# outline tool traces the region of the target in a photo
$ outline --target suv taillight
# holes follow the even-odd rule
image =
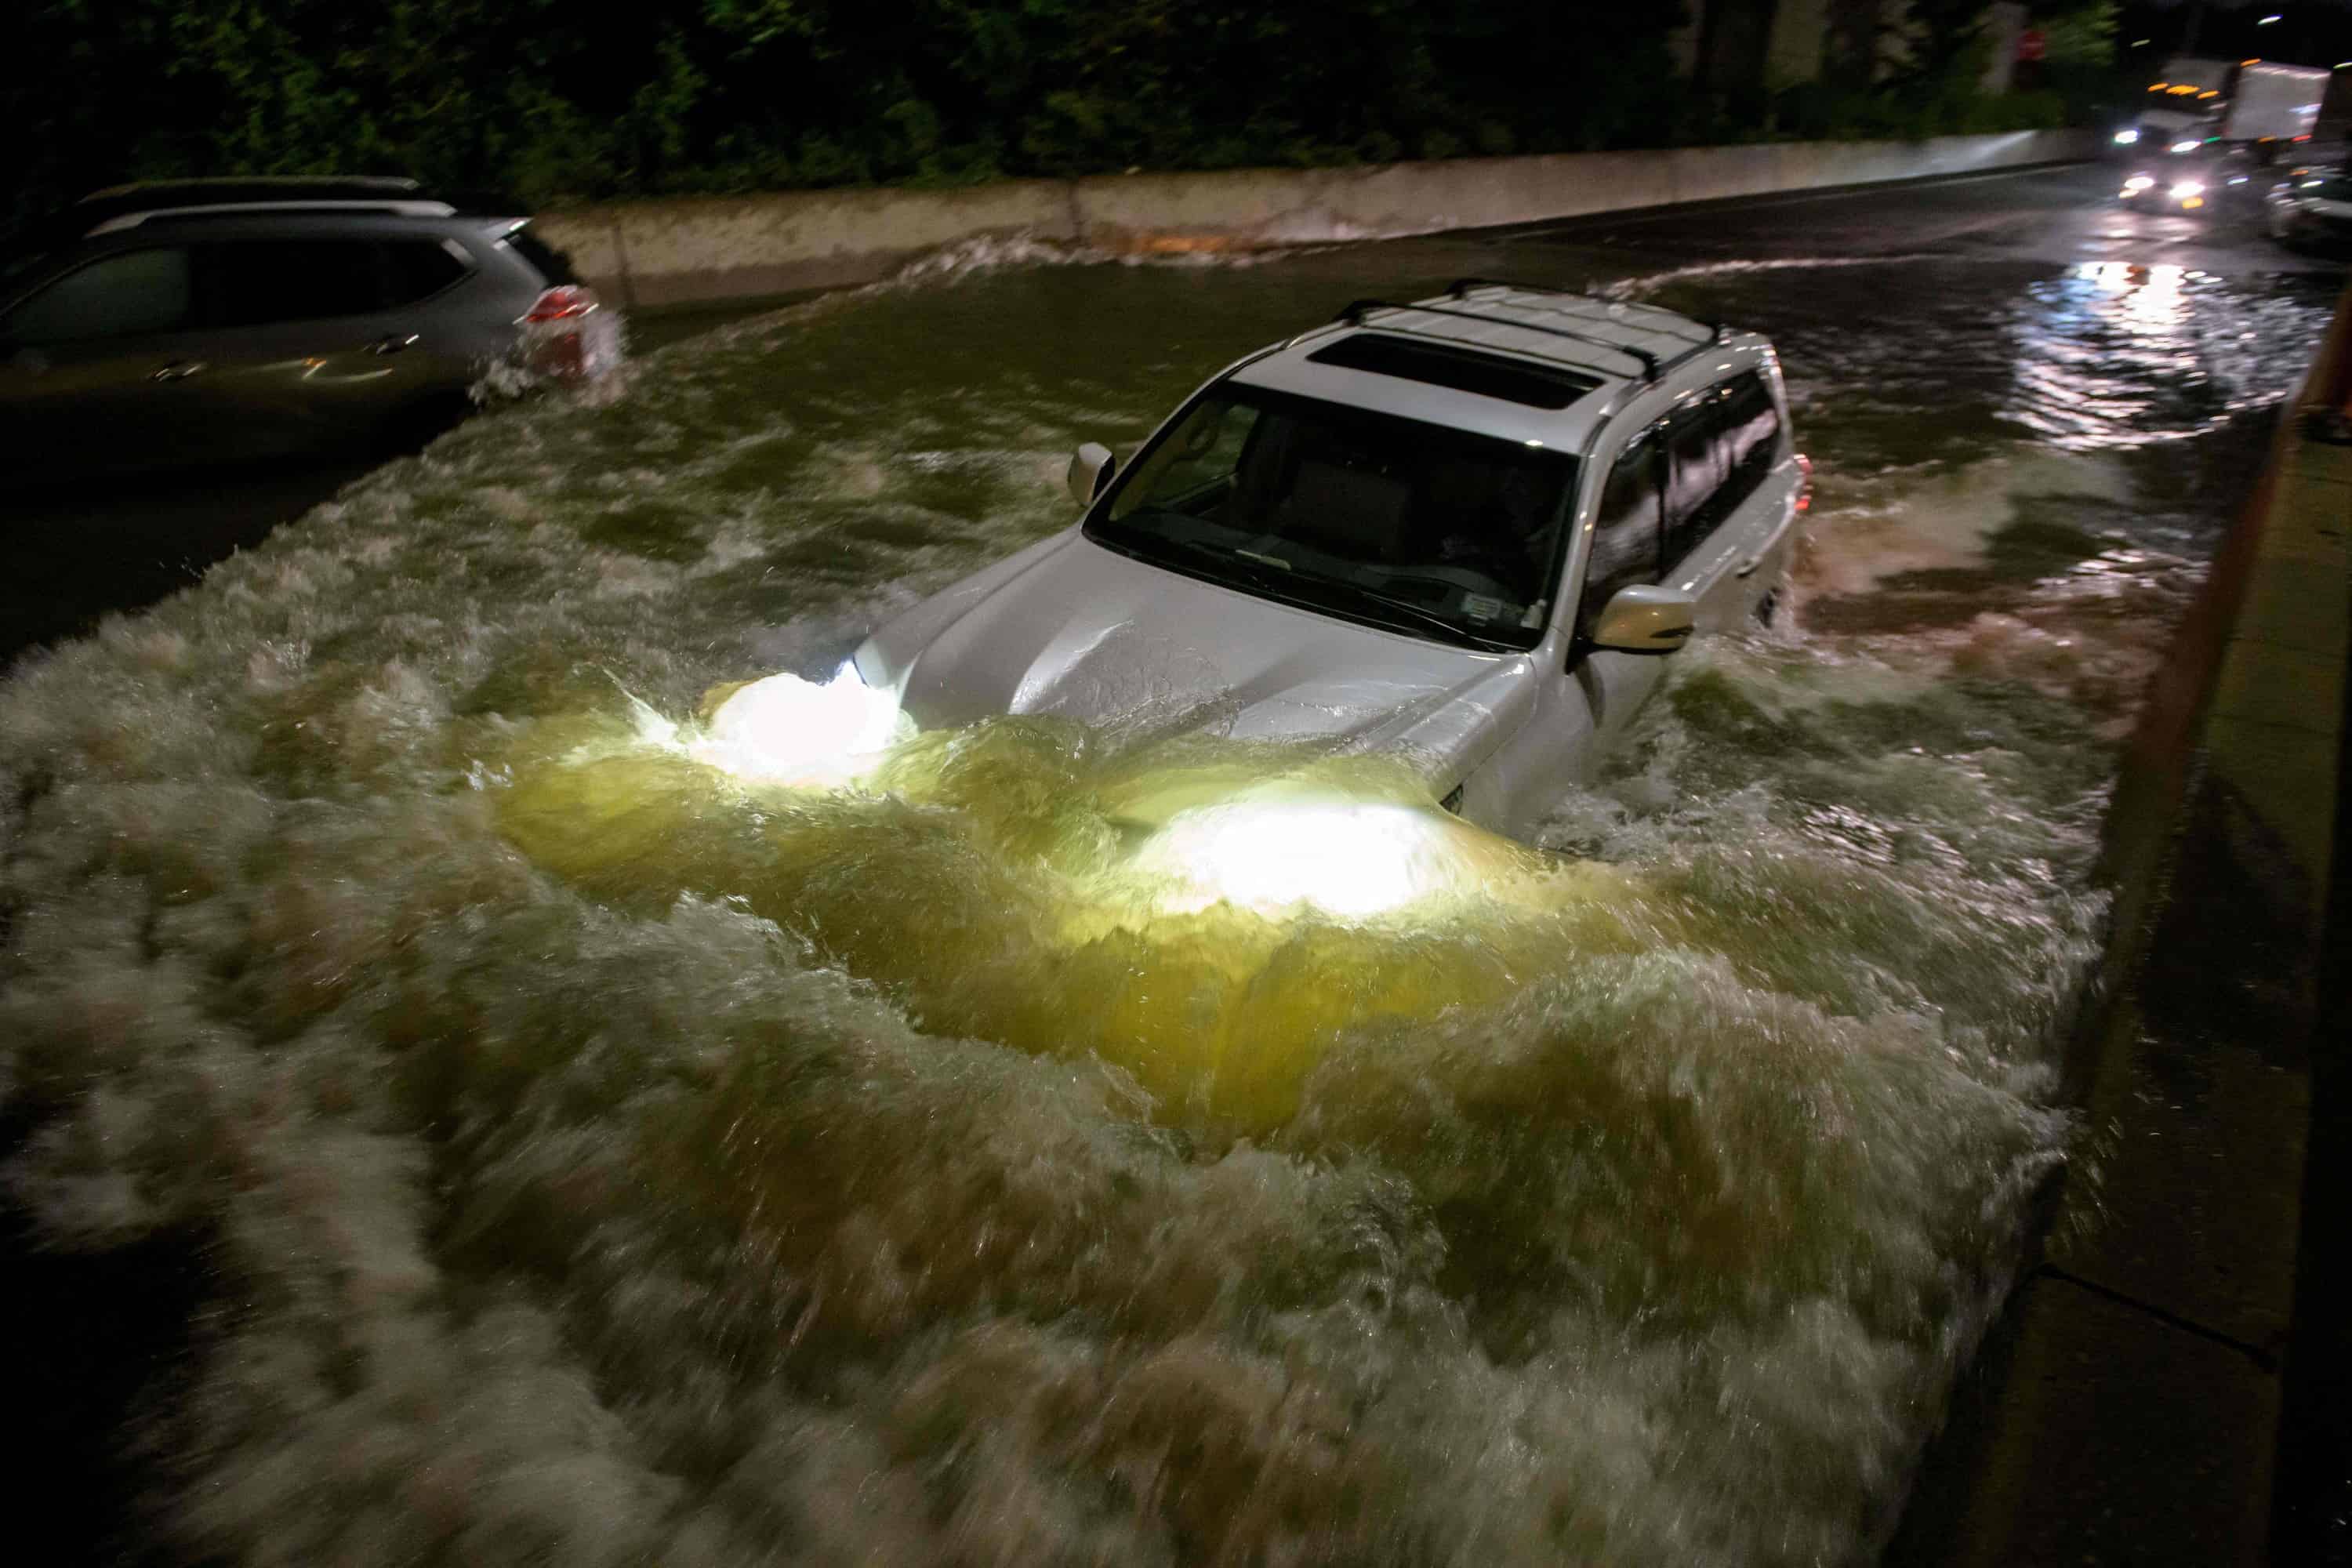
[[[1813,466],[1810,458],[1800,452],[1795,458],[1801,472],[1800,488],[1796,498],[1794,510],[1800,514],[1809,511],[1811,500],[1811,483]]]
[[[549,322],[583,317],[598,308],[599,302],[593,290],[582,285],[562,285],[544,290],[523,317],[522,321],[533,323]]]
[[[518,322],[523,362],[533,374],[561,381],[585,381],[600,375],[615,362],[619,350],[618,326],[609,312],[601,311],[601,304],[593,290],[583,285],[568,284],[545,289]]]

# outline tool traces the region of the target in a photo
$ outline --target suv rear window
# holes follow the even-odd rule
[[[505,243],[539,272],[547,286],[572,285],[580,281],[563,253],[524,230],[520,229],[505,237]]]
[[[1547,410],[1563,409],[1600,385],[1598,381],[1569,371],[1433,342],[1421,342],[1389,334],[1370,332],[1352,334],[1307,355],[1309,363],[1390,376]]]
[[[382,258],[388,275],[387,304],[396,306],[415,302],[434,295],[467,275],[468,268],[442,243],[425,239],[387,241],[381,245]]]

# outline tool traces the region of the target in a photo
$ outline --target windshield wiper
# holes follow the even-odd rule
[[[1442,631],[1449,637],[1476,646],[1505,651],[1523,651],[1513,644],[1476,633],[1408,599],[1339,579],[1319,577],[1309,579],[1319,585],[1339,588],[1349,595],[1409,616],[1421,625]]]
[[[1380,605],[1385,611],[1408,617],[1416,626],[1437,632],[1447,640],[1500,651],[1524,651],[1515,644],[1480,635],[1412,601],[1342,579],[1298,570],[1289,563],[1244,548],[1159,534],[1131,535],[1107,534],[1097,537],[1123,552],[1148,560],[1181,551],[1209,559],[1223,570],[1218,574],[1245,584],[1280,601],[1311,608],[1330,608],[1329,599],[1340,597]]]
[[[1241,581],[1265,586],[1292,572],[1288,563],[1244,549],[1202,540],[1140,531],[1097,535],[1106,542],[1143,560],[1164,559],[1171,552],[1181,551],[1208,559]]]

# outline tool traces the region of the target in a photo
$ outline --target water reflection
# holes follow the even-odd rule
[[[2024,289],[2000,328],[2013,360],[2015,385],[2000,412],[2052,445],[2071,450],[2130,448],[2196,436],[2280,396],[2315,348],[2317,322],[2296,289],[2255,291],[2209,272],[2175,264],[2082,263]]]

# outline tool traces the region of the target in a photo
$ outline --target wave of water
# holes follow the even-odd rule
[[[1290,310],[1280,276],[1097,268],[1005,274],[818,303],[650,356],[604,406],[541,402],[478,421],[214,572],[200,588],[34,662],[0,689],[0,1072],[7,1101],[38,1127],[8,1179],[55,1242],[94,1247],[173,1227],[205,1237],[217,1287],[173,1395],[149,1411],[170,1533],[191,1551],[256,1562],[476,1561],[1811,1563],[1859,1557],[1885,1532],[1949,1379],[2000,1298],[2028,1191],[2067,1151],[2048,1051],[2095,945],[2103,902],[2088,878],[2109,763],[2084,724],[2193,564],[2132,531],[2164,509],[2136,469],[2025,438],[1956,469],[1929,436],[1896,464],[1884,424],[1821,395],[1871,352],[1791,315],[1787,347],[1822,470],[1801,631],[1696,646],[1602,780],[1561,800],[1536,852],[1500,847],[1482,899],[1368,923],[1116,908],[1119,798],[1169,769],[1282,770],[1297,757],[1024,721],[918,738],[877,792],[811,797],[759,790],[635,743],[625,688],[681,720],[716,686],[782,667],[821,672],[878,616],[1064,521],[1051,479],[1081,434],[1139,434],[1173,393],[1142,338],[1068,364],[1040,322],[1208,318],[1245,337]],[[1935,598],[1936,572],[1962,574],[2011,624]]]

